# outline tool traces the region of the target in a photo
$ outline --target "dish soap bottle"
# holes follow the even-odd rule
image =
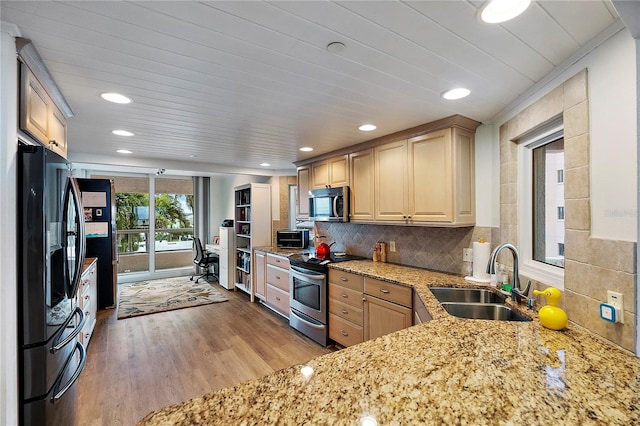
[[[566,327],[568,322],[568,317],[565,311],[557,306],[559,301],[562,296],[561,292],[557,289],[553,287],[549,287],[543,291],[534,290],[535,295],[544,295],[548,304],[544,306],[539,310],[538,314],[540,322],[544,327],[554,330],[560,330]]]

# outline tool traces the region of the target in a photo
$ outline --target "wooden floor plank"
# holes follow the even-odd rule
[[[226,302],[118,320],[114,309],[98,312],[98,321],[88,349],[87,364],[78,382],[78,406],[77,425],[132,425],[151,411],[251,379],[256,378],[285,367],[301,363],[335,349],[322,347],[288,326],[288,321],[257,303],[250,303],[247,296],[240,292],[230,292],[216,285],[230,300]]]

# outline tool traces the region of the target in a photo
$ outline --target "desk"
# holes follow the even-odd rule
[[[205,250],[211,253],[218,254],[219,256],[221,248],[221,246],[220,245],[206,244],[205,246]]]
[[[232,227],[219,227],[219,244],[206,244],[206,250],[219,255],[219,282],[221,286],[229,290],[235,290],[236,274],[235,240],[235,234]]]

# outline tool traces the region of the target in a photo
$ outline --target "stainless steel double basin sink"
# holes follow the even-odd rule
[[[530,321],[531,319],[519,313],[506,305],[504,297],[485,289],[435,287],[430,289],[443,307],[449,314],[457,317],[471,319],[497,320],[506,321]]]

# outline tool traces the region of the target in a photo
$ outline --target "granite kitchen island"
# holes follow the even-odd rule
[[[313,373],[305,376],[298,365],[150,413],[138,424],[142,425],[269,424],[361,424],[366,419],[375,419],[378,424],[488,424],[612,424],[628,425],[640,423],[640,360],[571,324],[565,331],[551,331],[540,326],[536,318],[529,322],[511,322],[460,319],[447,314],[428,289],[429,286],[468,286],[460,277],[390,264],[378,264],[368,261],[352,261],[332,265],[333,268],[412,286],[425,304],[434,320],[310,360],[306,365],[313,368]]]

